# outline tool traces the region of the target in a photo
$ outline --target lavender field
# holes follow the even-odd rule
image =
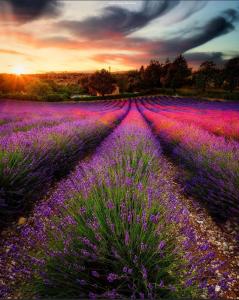
[[[70,103],[53,103],[0,100],[0,299],[44,299],[48,298],[65,299],[172,299],[176,298],[229,299],[239,299],[239,104],[232,102],[213,102],[162,96],[152,96],[124,100]]]

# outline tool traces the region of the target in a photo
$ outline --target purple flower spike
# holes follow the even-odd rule
[[[140,292],[139,294],[140,298],[141,299],[145,299],[144,293]]]
[[[129,186],[133,183],[132,182],[131,178],[129,178],[127,177],[125,181],[126,185]]]
[[[159,213],[155,214],[157,215],[151,214],[150,217],[150,221],[155,224],[157,224],[159,221]]]
[[[165,241],[160,241],[159,245],[159,249],[162,250],[165,246],[166,245]]]
[[[93,271],[91,272],[92,276],[93,276],[97,278],[101,277],[100,276],[98,272],[97,271]]]
[[[128,272],[128,268],[126,267],[127,266],[123,267],[123,272],[126,273]]]
[[[147,271],[145,267],[143,265],[142,267],[142,274],[144,279],[146,280],[147,278]]]
[[[110,200],[107,204],[107,207],[110,209],[114,209],[115,207],[114,203],[111,201]]]
[[[133,270],[134,269],[129,268],[128,270],[128,274],[132,274]]]
[[[129,245],[130,239],[128,231],[126,231],[125,236],[125,245]]]
[[[107,277],[108,282],[112,282],[118,279],[118,275],[114,273],[110,273]]]
[[[76,281],[80,283],[79,284],[83,286],[86,285],[86,281],[84,280],[78,280]]]
[[[96,299],[97,297],[97,295],[95,293],[91,292],[89,292],[89,298],[92,299]]]
[[[82,214],[86,213],[86,208],[85,207],[81,207],[80,210],[80,214]]]

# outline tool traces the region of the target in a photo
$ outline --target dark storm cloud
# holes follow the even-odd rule
[[[193,52],[191,53],[185,53],[184,55],[187,60],[195,65],[199,64],[204,61],[214,61],[216,64],[221,65],[225,62],[224,61],[223,55],[224,56],[223,52]]]
[[[58,14],[59,2],[56,0],[0,0],[0,13],[4,12],[4,8],[6,8],[6,6],[10,6],[13,15],[17,20],[21,22],[25,22],[30,21],[41,16],[42,15],[54,16],[54,15]]]
[[[153,1],[147,0],[143,2],[143,5],[140,11],[132,11],[126,8],[121,7],[117,6],[109,6],[104,9],[102,15],[94,17],[90,17],[82,21],[61,21],[58,25],[65,27],[71,30],[74,34],[82,36],[88,38],[93,38],[102,39],[117,36],[125,36],[144,27],[151,21],[165,14],[179,4],[180,0],[171,0]]]
[[[223,12],[222,15],[215,17],[206,23],[204,26],[192,28],[190,36],[185,38],[181,38],[181,36],[176,37],[172,39],[164,40],[157,41],[152,44],[152,48],[151,53],[155,55],[166,54],[174,54],[183,53],[189,50],[204,44],[210,41],[215,38],[228,33],[235,29],[234,24],[238,19],[239,14],[237,10],[230,9]]]
[[[224,15],[228,18],[228,17],[231,18],[231,22],[238,20],[237,21],[239,20],[239,15],[237,10],[233,9],[228,9],[224,11]]]
[[[186,29],[181,27],[173,38],[165,37],[157,38],[153,40],[148,38],[130,36],[130,34],[144,27],[154,19],[165,15],[178,5],[179,1],[182,5],[184,1],[176,0],[152,1],[149,0],[143,2],[141,9],[137,11],[131,11],[126,8],[115,6],[107,7],[102,15],[88,18],[82,21],[64,21],[55,23],[55,27],[59,33],[63,28],[68,30],[74,34],[70,37],[60,35],[42,38],[17,33],[17,38],[38,47],[53,47],[65,49],[98,49],[101,53],[92,59],[99,61],[99,59],[105,60],[110,59],[135,64],[140,62],[145,63],[153,58],[163,59],[167,57],[172,58],[181,53],[186,53],[187,58],[192,61],[197,61],[210,59],[215,60],[219,63],[224,59],[220,52],[214,52],[210,54],[200,53],[188,53],[186,52],[234,30],[234,25],[239,19],[239,12],[235,9],[228,9],[201,25],[190,26]],[[19,19],[26,20],[30,20],[41,15],[46,13],[53,14],[57,11],[56,0],[21,0],[20,5],[18,0],[0,0],[0,4],[9,1],[13,6],[14,12]],[[177,20],[179,22],[188,17],[190,12],[194,13],[204,7],[206,1],[202,2],[194,1],[195,5],[187,6],[187,11]],[[107,54],[108,49],[118,50],[119,54],[113,55]],[[128,56],[120,54],[120,50],[126,50],[133,51]],[[175,13],[181,10],[177,6]],[[26,6],[30,3],[29,7]]]
[[[126,37],[122,38],[120,43],[125,45],[129,49],[141,51],[145,55],[136,55],[132,57],[132,55],[126,56],[128,55],[123,56],[115,55],[115,59],[120,59],[130,64],[130,62],[134,63],[141,60],[143,64],[153,58],[163,59],[167,57],[171,58],[171,59],[178,55],[203,44],[215,38],[228,33],[235,29],[234,24],[238,19],[238,11],[231,9],[225,11],[219,16],[215,17],[206,23],[204,26],[192,28],[190,36],[182,38],[180,34],[172,39],[160,39],[152,41],[152,40],[141,38],[134,38]],[[186,53],[185,55],[189,62],[193,63],[195,65],[199,65],[201,61],[212,60],[221,65],[224,61],[223,52],[198,52],[196,53]],[[100,58],[107,59],[107,54],[103,54]],[[99,55],[93,58],[99,61]],[[113,55],[109,58],[114,59]]]
[[[212,40],[217,37],[227,34],[235,29],[234,25],[238,20],[238,11],[233,9],[222,11],[221,15],[214,17],[205,24],[201,26],[191,26],[191,30],[186,30],[184,34],[180,31],[176,37],[170,39],[164,38],[153,40],[141,37],[132,37],[123,35],[119,35],[118,38],[108,38],[104,35],[104,39],[92,38],[86,39],[81,39],[78,33],[74,37],[70,38],[58,36],[47,38],[41,40],[37,39],[33,39],[33,44],[42,47],[56,47],[68,49],[98,49],[101,51],[106,51],[102,56],[105,60],[107,56],[107,49],[127,50],[138,52],[139,56],[135,57],[137,61],[140,59],[144,62],[154,58],[164,59],[166,57],[173,58],[180,53],[184,53],[194,48]],[[220,63],[220,57],[219,52],[214,52],[212,57],[202,57],[205,54],[201,54],[202,60],[211,59],[216,60]],[[121,56],[117,55],[122,61],[127,59],[127,55]],[[133,56],[129,54],[129,59],[134,60]],[[194,57],[196,60],[199,55],[195,56]],[[109,58],[113,58],[114,56],[110,57],[108,53]]]
[[[122,48],[135,49],[137,44],[138,49],[154,57],[159,56],[174,56],[204,44],[218,37],[228,33],[235,29],[234,24],[239,18],[238,10],[232,9],[228,9],[224,11],[219,15],[211,19],[205,24],[201,26],[193,26],[183,34],[181,29],[174,38],[163,38],[151,40],[146,38],[135,38],[128,35],[144,27],[151,21],[168,13],[183,0],[170,0],[154,1],[146,0],[139,11],[132,11],[126,8],[117,6],[112,6],[106,7],[100,16],[89,17],[82,21],[61,21],[56,24],[57,29],[64,28],[69,30],[75,35],[76,39],[85,40],[91,43],[99,43],[103,42],[106,47],[111,45],[114,48]],[[189,16],[189,12],[192,14],[203,8],[208,1],[194,1],[190,7],[180,20],[181,21]]]

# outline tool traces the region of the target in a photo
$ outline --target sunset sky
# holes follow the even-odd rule
[[[178,53],[184,53],[190,64],[196,66],[203,60],[212,59],[219,63],[226,59],[239,54],[239,1],[211,1],[187,0],[143,1],[133,0],[95,1],[69,0],[65,1],[45,0],[0,0],[0,73],[9,72],[29,73],[55,71],[87,71],[111,67],[112,71],[126,70],[140,67],[140,65],[148,63],[150,59],[158,59],[162,60],[175,57]]]

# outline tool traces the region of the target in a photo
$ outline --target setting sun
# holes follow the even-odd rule
[[[25,66],[16,65],[18,66],[14,66],[12,69],[12,73],[18,75],[25,74],[26,72],[25,68],[23,67]]]

